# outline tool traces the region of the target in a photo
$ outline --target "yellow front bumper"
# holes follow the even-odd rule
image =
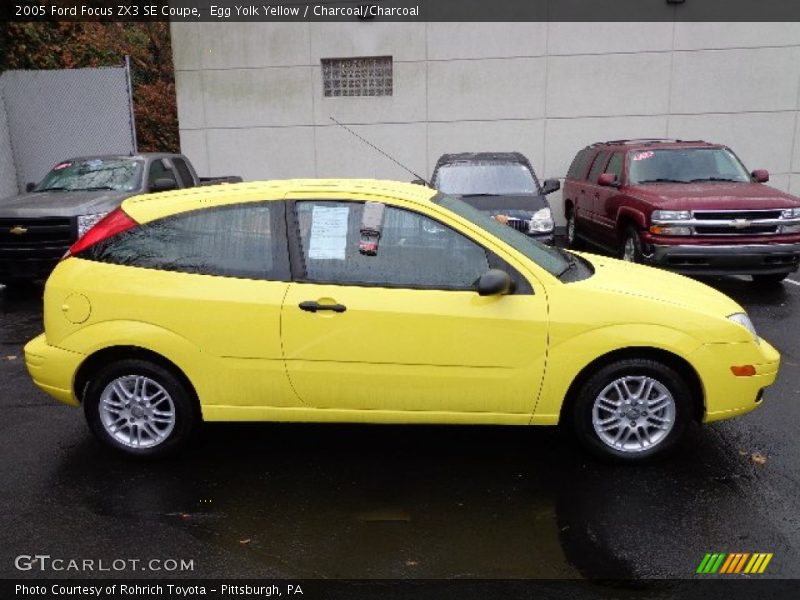
[[[722,344],[707,344],[699,348],[692,356],[692,361],[700,373],[704,388],[705,406],[704,421],[709,422],[731,418],[752,411],[760,405],[762,399],[761,392],[776,381],[780,363],[780,353],[763,339],[757,344],[753,342]],[[732,366],[754,365],[756,374],[752,376],[735,376],[731,370]]]
[[[73,381],[78,368],[85,358],[82,354],[66,350],[47,344],[45,335],[41,334],[27,343],[24,349],[26,366],[33,381],[40,389],[61,402],[74,406],[78,406],[79,402],[73,391]]]

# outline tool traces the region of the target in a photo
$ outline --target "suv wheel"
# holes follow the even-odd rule
[[[628,226],[625,231],[620,255],[623,261],[638,263],[642,263],[642,256],[641,243],[638,230],[632,226]]]
[[[659,362],[645,359],[628,359],[615,362],[602,368],[587,380],[576,396],[573,415],[576,434],[582,443],[595,454],[627,461],[639,461],[669,451],[681,437],[691,417],[691,394],[685,380],[673,369]]]
[[[788,275],[787,273],[783,274],[756,274],[752,275],[753,283],[758,285],[765,286],[775,286],[780,284]]]
[[[191,396],[177,377],[159,365],[139,359],[127,359],[112,363],[103,369],[91,380],[83,400],[84,410],[90,429],[100,440],[114,448],[128,454],[143,457],[161,456],[174,452],[189,440],[199,421],[199,413]]]

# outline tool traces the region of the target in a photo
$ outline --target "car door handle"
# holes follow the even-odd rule
[[[304,301],[299,304],[299,309],[309,312],[314,312],[328,310],[338,313],[342,313],[346,311],[346,306],[339,304],[321,304],[315,301]]]

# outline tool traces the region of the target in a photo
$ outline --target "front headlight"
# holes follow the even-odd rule
[[[782,212],[782,217],[785,219],[800,219],[800,208],[795,208],[793,209],[784,209]],[[780,233],[800,233],[800,224],[786,224],[780,226]]]
[[[682,210],[678,211],[674,210],[654,210],[651,215],[651,222],[662,221],[689,220],[692,216],[690,211]]]
[[[747,314],[742,312],[743,313],[736,313],[728,316],[727,318],[732,321],[740,325],[746,329],[753,337],[756,342],[759,342],[759,338],[754,326],[749,318]]]
[[[98,213],[86,215],[78,216],[77,220],[78,238],[79,239],[104,217],[108,214],[106,211],[102,213]]]
[[[529,222],[529,231],[537,233],[546,233],[551,232],[554,228],[554,222],[552,216],[551,210],[548,206],[535,212]]]

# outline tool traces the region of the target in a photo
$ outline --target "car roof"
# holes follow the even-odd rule
[[[171,153],[137,153],[133,154],[113,154],[72,157],[65,160],[72,161],[97,160],[140,159],[141,160],[163,158],[171,158],[182,155]]]
[[[203,207],[262,201],[281,200],[290,195],[297,197],[307,194],[316,198],[321,194],[328,194],[330,201],[348,195],[383,196],[399,199],[414,204],[427,204],[439,192],[425,186],[397,181],[361,179],[292,179],[284,180],[252,181],[248,182],[195,187],[165,192],[137,195],[123,201],[122,208],[135,219],[142,222]]]
[[[437,165],[448,164],[460,162],[492,162],[521,163],[525,164],[529,163],[528,159],[520,152],[512,151],[514,152],[475,152],[449,153],[441,155],[437,162]]]
[[[712,143],[701,140],[690,140],[659,138],[641,138],[637,139],[625,139],[597,142],[586,147],[591,148],[605,147],[616,150],[634,150],[660,148],[666,149],[675,148],[720,148],[725,147],[721,144]]]

